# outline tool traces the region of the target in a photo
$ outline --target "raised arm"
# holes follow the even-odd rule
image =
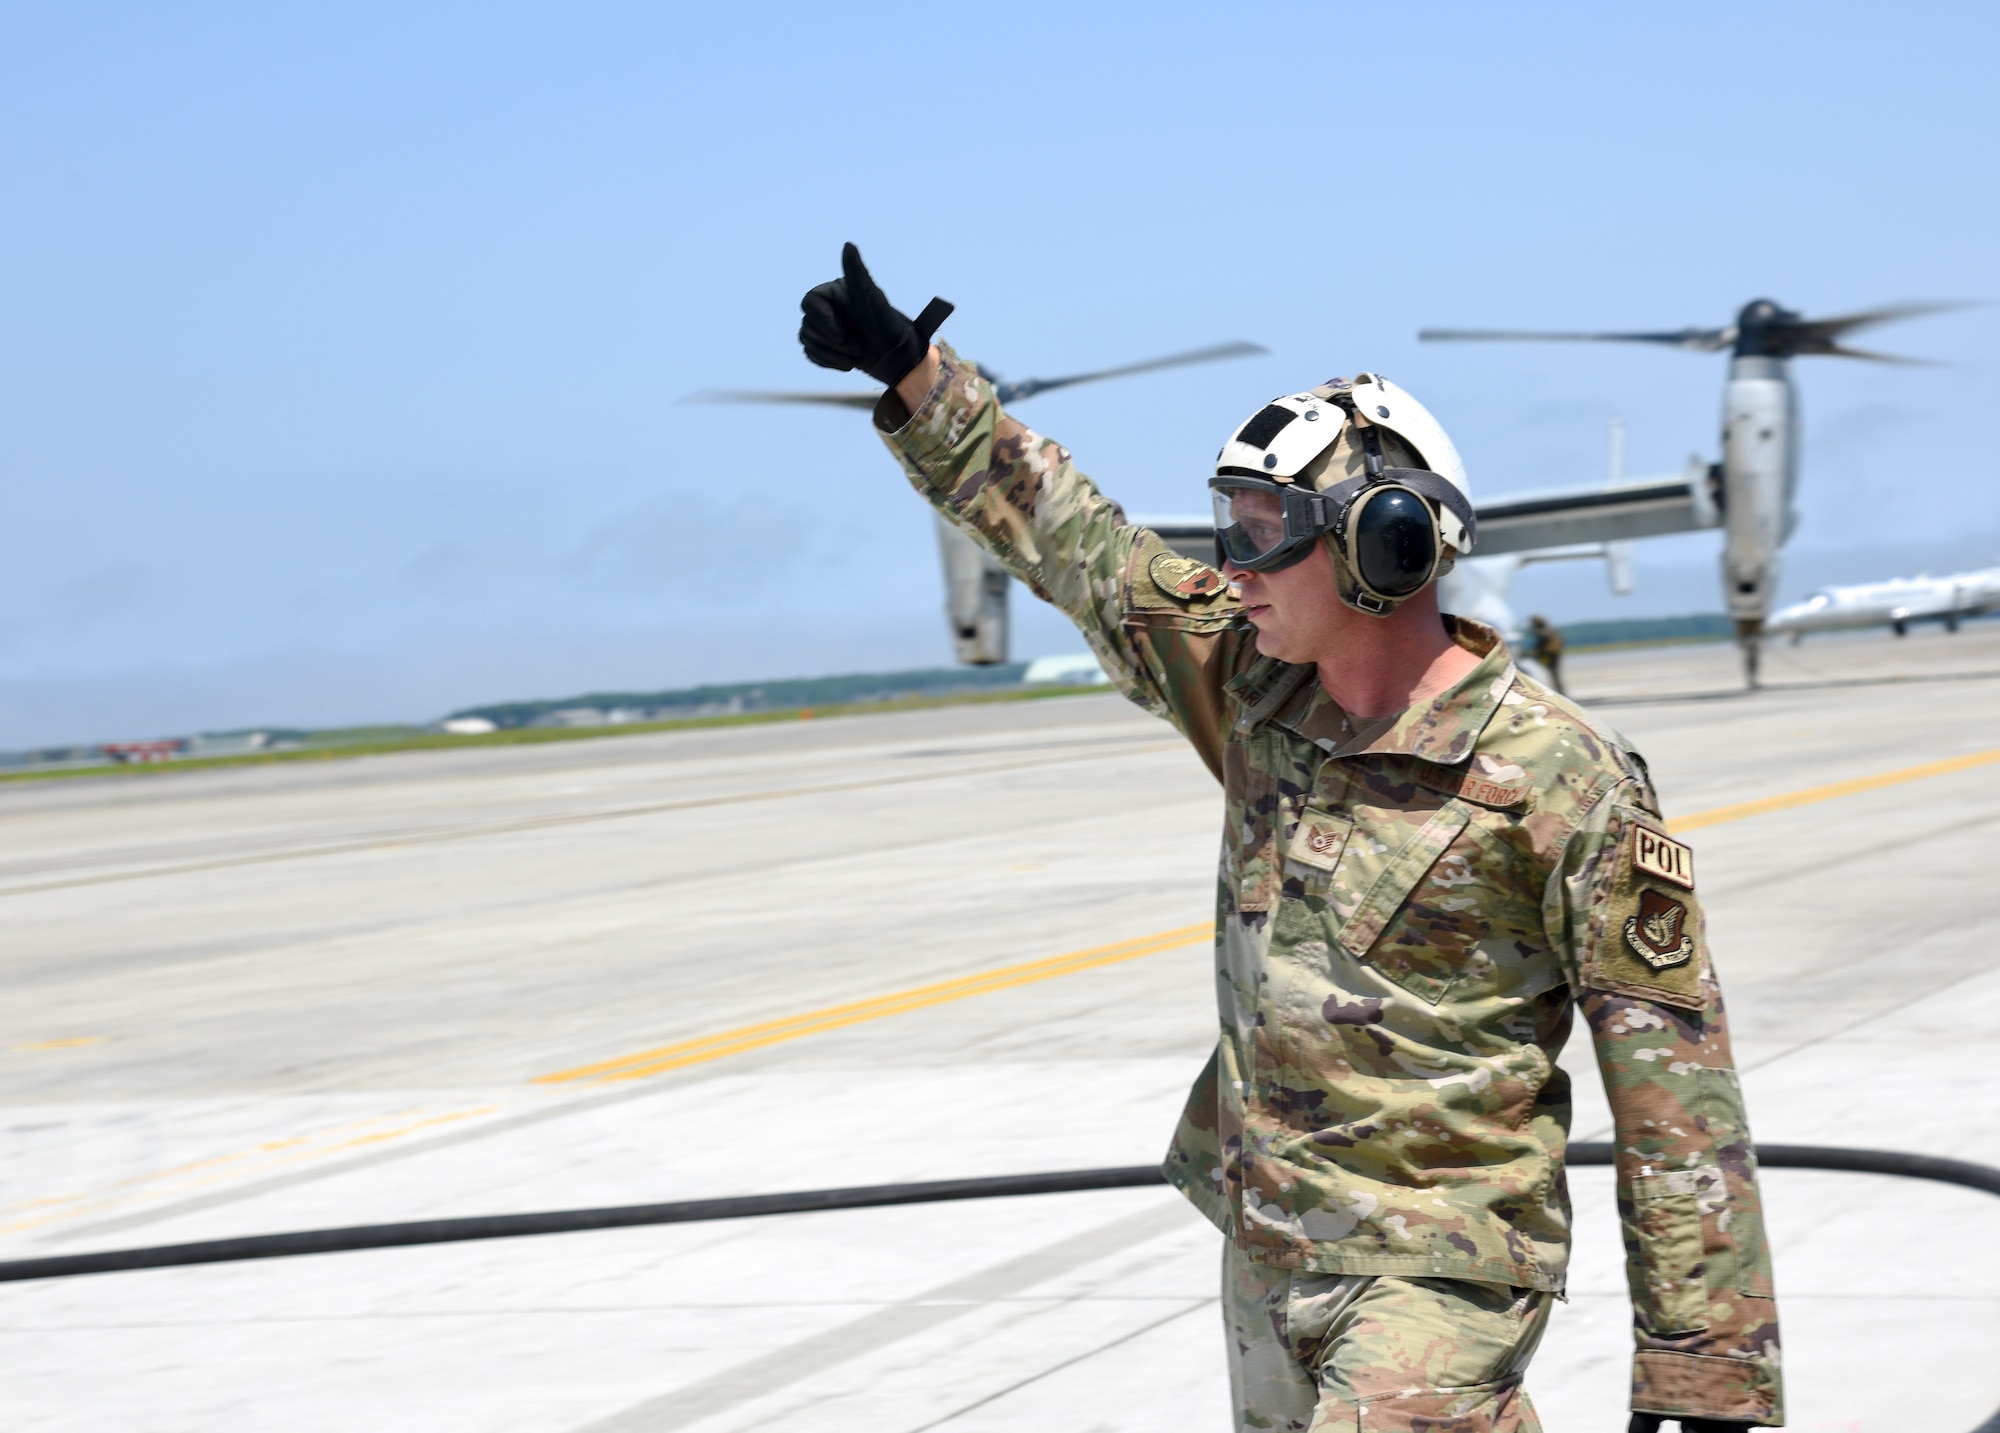
[[[901,327],[911,323],[887,303],[850,246],[843,278],[808,293],[801,338],[809,357],[828,366],[860,367],[890,387],[875,409],[875,425],[919,492],[1033,591],[1069,615],[1119,688],[1135,702],[1175,723],[1220,777],[1226,683],[1254,640],[1219,572],[1173,553],[1157,535],[1128,524],[1121,509],[1075,468],[1066,449],[1034,432],[1000,409],[991,385],[947,346],[915,344]]]
[[[1634,1412],[1772,1426],[1783,1421],[1776,1308],[1751,1138],[1730,1047],[1721,994],[1710,964],[1688,849],[1673,841],[1642,795],[1627,783],[1603,798],[1567,845],[1559,899],[1582,1013],[1591,1031],[1615,1122],[1617,1198],[1635,1319]]]

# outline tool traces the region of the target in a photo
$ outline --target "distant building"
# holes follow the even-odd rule
[[[578,706],[547,711],[534,718],[528,725],[540,728],[558,727],[565,728],[584,728],[601,726],[607,724],[607,717],[603,709],[592,706]]]
[[[274,749],[273,737],[269,731],[256,731],[198,735],[186,740],[183,750],[187,757],[220,757],[252,754]]]
[[[113,761],[122,764],[140,764],[170,761],[185,751],[188,745],[186,739],[162,739],[155,740],[102,743],[99,749]]]
[[[482,735],[492,733],[498,729],[497,724],[488,718],[476,716],[446,718],[438,724],[438,729],[443,732],[456,735]]]
[[[1096,657],[1088,653],[1041,657],[1030,662],[1022,678],[1023,684],[1078,685],[1109,685],[1111,680],[1103,670]]]

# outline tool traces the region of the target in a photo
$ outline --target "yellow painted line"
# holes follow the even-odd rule
[[[1782,795],[1710,809],[1668,822],[1670,832],[1680,833],[1872,791],[1914,781],[1956,773],[2000,762],[2000,747],[1955,758],[1916,765],[1874,775],[1821,785]]]
[[[536,1083],[609,1082],[637,1079],[852,1025],[1126,961],[1211,939],[1213,923],[1203,923],[1005,967],[682,1041],[538,1077]]]
[[[105,1042],[108,1037],[99,1035],[60,1038],[16,1044],[10,1047],[11,1053],[30,1053],[83,1047]]]
[[[344,1123],[313,1134],[265,1141],[250,1149],[199,1160],[122,1180],[93,1193],[37,1198],[13,1207],[21,1213],[67,1207],[0,1225],[0,1235],[13,1234],[93,1215],[168,1193],[181,1193],[354,1149],[401,1138],[426,1129],[495,1112],[497,1106],[488,1105],[418,1118],[396,1127],[355,1134],[349,1133],[422,1113],[421,1107]],[[323,1142],[340,1135],[349,1136],[331,1143]],[[276,1151],[297,1151],[272,1158]],[[298,1145],[317,1145],[300,1151]]]
[[[535,1083],[607,1083],[638,1079],[873,1020],[1053,978],[1192,944],[1210,936],[1213,928],[1206,923],[975,974],[699,1037],[537,1077]],[[1669,830],[1681,833],[2000,762],[2000,748],[1694,813],[1669,823]]]

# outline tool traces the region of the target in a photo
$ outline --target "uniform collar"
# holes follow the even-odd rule
[[[1370,744],[1345,755],[1384,754],[1408,755],[1446,766],[1465,763],[1517,676],[1509,651],[1494,629],[1469,619],[1446,615],[1444,620],[1453,639],[1481,660],[1459,683],[1427,702],[1412,706]],[[1348,733],[1344,713],[1312,676],[1311,667],[1259,662],[1230,684],[1242,704],[1241,729],[1271,720],[1331,751]]]

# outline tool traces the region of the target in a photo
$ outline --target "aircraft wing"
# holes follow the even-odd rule
[[[1709,494],[1707,465],[1695,459],[1684,473],[1587,488],[1506,496],[1475,504],[1477,533],[1474,556],[1484,557],[1627,540],[1716,527],[1720,516]],[[1176,552],[1210,563],[1216,562],[1213,519],[1205,516],[1135,516],[1131,521],[1158,533]]]
[[[1477,527],[1475,556],[1484,557],[1583,543],[1598,543],[1664,535],[1718,526],[1719,512],[1709,493],[1707,467],[1696,459],[1682,475],[1637,480],[1592,488],[1504,496],[1475,504]]]

